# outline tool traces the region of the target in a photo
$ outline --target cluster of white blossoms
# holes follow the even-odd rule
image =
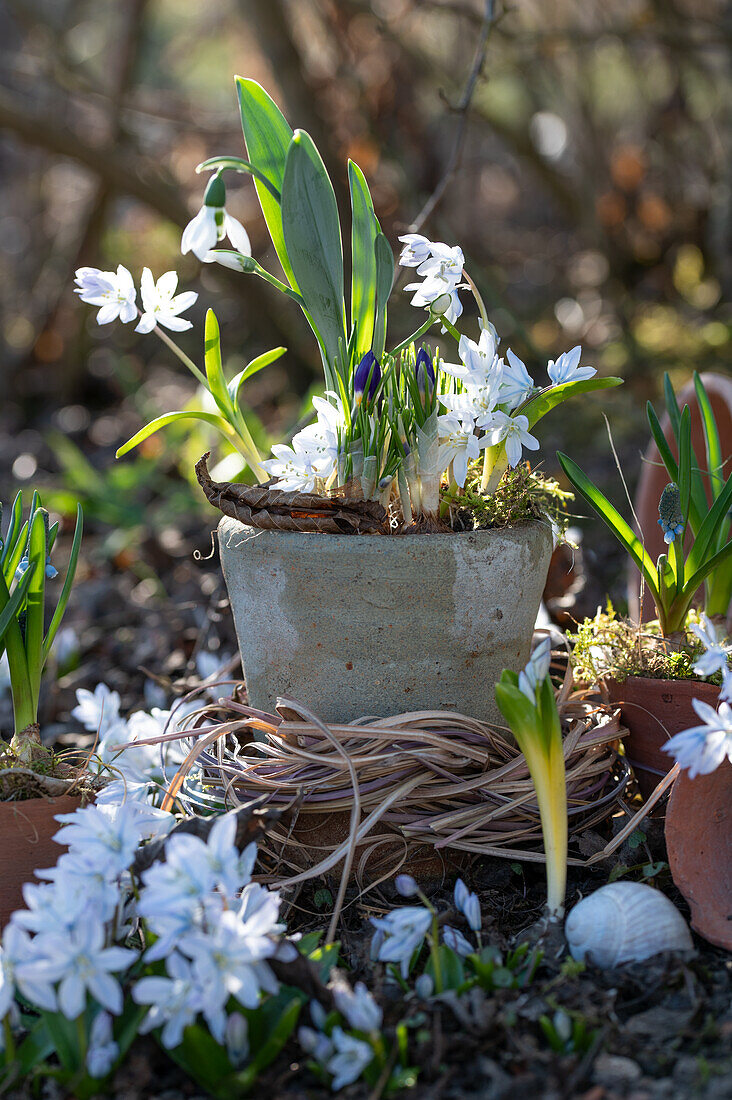
[[[690,628],[703,644],[705,651],[694,665],[694,671],[705,678],[721,672],[720,704],[716,710],[706,702],[695,699],[691,702],[702,724],[676,734],[664,747],[664,751],[673,756],[681,767],[687,769],[691,780],[698,775],[711,773],[727,759],[732,763],[732,669],[729,662],[732,657],[732,644],[725,644],[714,625],[703,612],[700,624],[692,624]]]
[[[399,261],[401,266],[415,268],[417,274],[423,277],[423,281],[406,284],[405,292],[414,292],[411,302],[413,306],[425,308],[437,315],[442,316],[453,325],[464,310],[458,294],[463,276],[464,256],[461,247],[449,246],[441,242],[432,242],[420,234],[407,234],[398,238],[404,244]]]
[[[262,465],[272,477],[277,479],[277,488],[282,491],[314,492],[317,488],[326,486],[336,474],[342,434],[345,429],[345,420],[341,398],[328,390],[325,397],[313,397],[313,404],[317,414],[317,420],[303,429],[293,437],[291,446],[280,444],[274,446],[271,451],[275,457],[264,461]]]
[[[189,290],[176,295],[178,276],[175,271],[165,272],[156,282],[149,268],[143,268],[140,284],[141,310],[137,304],[137,292],[132,275],[121,263],[115,272],[86,267],[78,268],[75,274],[75,291],[83,302],[99,307],[96,319],[99,325],[108,324],[118,319],[127,324],[139,317],[136,332],[149,333],[158,325],[178,333],[192,328],[192,322],[180,316],[196,302],[199,294]]]

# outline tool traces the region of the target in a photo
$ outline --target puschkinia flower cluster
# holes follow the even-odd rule
[[[722,674],[719,705],[716,710],[707,703],[697,699],[692,700],[692,705],[701,723],[677,734],[663,747],[665,752],[673,756],[681,767],[688,770],[690,778],[711,773],[726,760],[732,762],[732,669],[730,662],[732,655],[732,645],[724,641],[707,615],[702,612],[699,624],[691,624],[690,629],[702,643],[705,651],[694,664],[694,671],[700,676],[708,677],[718,673]]]

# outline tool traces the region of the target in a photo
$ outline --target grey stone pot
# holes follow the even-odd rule
[[[222,567],[231,602],[250,702],[256,708],[272,711],[278,695],[298,699],[327,722],[346,723],[365,715],[386,716],[412,710],[454,710],[485,720],[500,720],[493,689],[504,667],[517,670],[526,663],[552,550],[550,525],[536,520],[505,530],[396,536],[293,533],[255,530],[225,516],[218,527]]]

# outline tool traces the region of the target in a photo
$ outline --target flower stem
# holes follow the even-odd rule
[[[162,341],[179,359],[191,372],[204,387],[208,390],[208,384],[206,378],[196,365],[168,335],[160,326],[156,325],[153,330]]]
[[[430,951],[433,964],[435,983],[435,989],[438,994],[444,992],[444,987],[440,955],[439,950],[439,931],[437,919],[437,914],[433,912],[432,923],[430,935]]]
[[[486,308],[483,299],[479,292],[475,283],[465,270],[463,270],[463,276],[469,285],[472,294],[476,301],[480,313],[484,328],[488,328],[489,323]]]

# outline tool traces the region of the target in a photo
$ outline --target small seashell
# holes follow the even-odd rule
[[[693,942],[685,920],[670,900],[659,891],[641,883],[629,882],[617,882],[606,885],[578,903],[566,919],[565,931],[571,955],[579,961],[586,961],[604,969],[644,960],[663,952],[693,952]]]

